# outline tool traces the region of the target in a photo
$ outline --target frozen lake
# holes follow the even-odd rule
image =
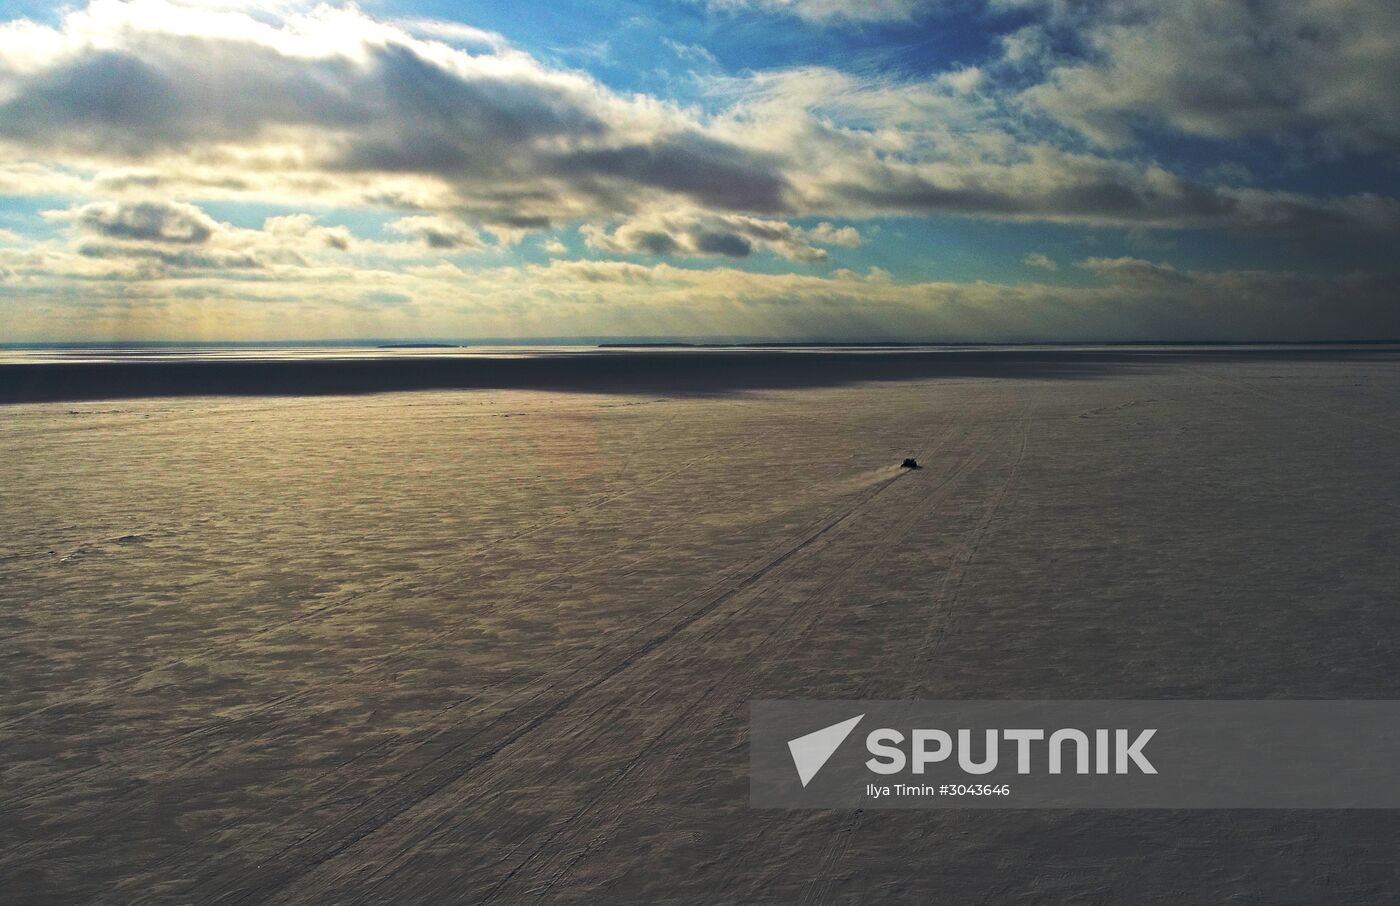
[[[747,807],[747,703],[754,698],[1400,698],[1400,353],[1377,350],[1145,350],[863,353],[843,372],[841,354],[655,352],[530,358],[500,381],[490,362],[394,371],[405,392],[336,396],[383,372],[316,372],[314,386],[247,384],[242,371],[151,399],[105,372],[0,410],[0,874],[19,900],[190,903],[736,901],[868,902],[901,896],[941,902],[1359,902],[1394,895],[1400,817],[1388,812],[776,812]]]

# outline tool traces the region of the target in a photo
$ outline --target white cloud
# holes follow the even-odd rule
[[[484,49],[494,52],[500,52],[509,48],[509,43],[504,36],[496,32],[481,29],[459,22],[426,18],[410,18],[395,19],[395,24],[414,36],[435,39],[476,49]]]
[[[1091,257],[1080,262],[1079,266],[1115,283],[1140,286],[1149,285],[1176,284],[1192,282],[1192,276],[1166,264],[1160,264],[1134,257],[1119,257],[1115,258]]]
[[[1026,266],[1053,272],[1058,271],[1058,266],[1056,262],[1043,253],[1037,252],[1026,254],[1022,259],[1022,263]]]
[[[348,229],[342,226],[327,227],[318,225],[312,215],[301,213],[270,217],[266,219],[263,230],[271,235],[296,240],[307,241],[344,252],[350,248],[353,238]]]
[[[1071,31],[1089,48],[1085,56],[1060,59],[1039,48],[1048,69],[1045,80],[1024,92],[1026,101],[1107,146],[1129,143],[1146,125],[1214,139],[1270,138],[1295,148],[1303,141],[1327,151],[1354,150],[1400,153],[1400,17],[1392,0],[1175,0],[1167,4],[1142,0],[1117,0],[1098,5],[1049,5],[1052,27]]]
[[[718,66],[718,60],[711,52],[701,45],[682,43],[663,36],[662,41],[678,58],[693,63],[702,64],[708,66]]]
[[[456,251],[479,250],[485,248],[485,244],[475,230],[455,218],[438,215],[402,217],[386,225],[391,231],[419,239],[430,248],[442,251]]]
[[[805,237],[814,244],[852,248],[859,247],[864,241],[856,227],[848,226],[838,228],[827,222],[822,222],[815,227],[804,232]]]
[[[749,9],[792,16],[813,22],[824,23],[835,21],[861,22],[870,21],[892,21],[909,19],[919,8],[932,5],[925,0],[708,0],[711,10],[735,12]]]

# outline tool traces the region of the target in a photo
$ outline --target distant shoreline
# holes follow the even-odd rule
[[[609,349],[684,348],[717,349],[792,349],[808,348],[869,349],[894,348],[1042,348],[1069,349],[1093,347],[1263,347],[1350,346],[1400,346],[1400,340],[1307,340],[1285,341],[1168,341],[1142,340],[1134,341],[1075,341],[960,342],[956,341],[777,341],[721,343],[717,342],[610,342],[597,344],[597,348]]]
[[[1053,348],[1170,346],[1174,347],[1335,346],[1375,346],[1400,345],[1400,339],[1232,340],[1115,340],[1111,339],[1057,340],[964,341],[931,339],[907,341],[875,340],[773,340],[734,338],[683,339],[580,337],[540,337],[536,338],[484,338],[453,340],[345,339],[291,340],[144,340],[109,341],[103,340],[67,341],[0,342],[0,350],[22,350],[147,349],[314,349],[340,348],[391,349],[498,347],[566,347],[611,349],[726,348],[964,348],[1038,347]]]
[[[884,348],[705,348],[595,349],[538,352],[525,355],[433,355],[233,357],[150,358],[16,362],[0,364],[0,404],[156,397],[343,395],[445,389],[524,389],[625,394],[711,395],[764,389],[834,386],[865,382],[1004,377],[1058,379],[1092,378],[1137,370],[1237,361],[1297,362],[1343,358],[1377,357],[1400,364],[1400,349],[1384,349],[1374,344],[1344,346],[1334,344],[1305,347],[1235,347],[991,348],[969,347],[934,349]]]

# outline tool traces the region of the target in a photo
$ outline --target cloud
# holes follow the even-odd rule
[[[1188,229],[1217,229],[1314,236],[1330,231],[1394,231],[1400,224],[1400,202],[1371,194],[1328,197],[1211,184],[1180,176],[1154,164],[1122,161],[1062,151],[1042,145],[1022,148],[1019,159],[1003,163],[914,164],[897,161],[868,161],[842,174],[843,180],[822,187],[823,191],[843,200],[854,212],[950,213],[1009,220]]]
[[[1058,270],[1058,266],[1056,262],[1044,254],[1037,252],[1026,254],[1022,259],[1022,263],[1029,267],[1046,270],[1053,272]]]
[[[829,23],[835,21],[858,22],[908,20],[919,9],[933,5],[925,0],[708,0],[710,9],[723,12],[735,12],[749,9],[792,16],[815,23]]]
[[[257,254],[229,249],[206,249],[193,250],[141,245],[122,245],[102,243],[85,243],[77,247],[78,253],[85,257],[99,259],[117,259],[129,262],[149,261],[176,270],[212,270],[219,271],[264,268],[269,262]],[[302,263],[284,250],[279,263]],[[155,276],[146,271],[145,276]]]
[[[477,233],[461,221],[446,216],[409,216],[391,222],[386,226],[391,231],[419,239],[430,248],[445,251],[473,251],[485,248],[485,244]]]
[[[1062,34],[1072,33],[1087,50],[1082,57],[1041,59],[1048,66],[1044,80],[1024,91],[1026,101],[1105,146],[1117,147],[1131,142],[1149,126],[1223,141],[1265,137],[1295,149],[1303,141],[1325,151],[1400,152],[1400,19],[1393,0],[1177,0],[1168,4],[1141,0],[1113,0],[1100,4],[1042,4],[1051,13],[1048,28]]]
[[[397,195],[429,208],[458,210],[488,223],[526,219],[539,224],[592,212],[626,213],[640,198],[669,196],[726,209],[777,210],[785,206],[786,180],[774,158],[708,134],[697,117],[648,97],[618,95],[582,73],[554,69],[491,40],[475,53],[411,34],[408,28],[374,19],[352,8],[319,7],[272,24],[237,11],[200,9],[157,0],[99,1],[64,16],[58,29],[23,21],[0,28],[0,142],[12,157],[128,171],[128,177],[177,188],[189,179],[236,179],[267,192]],[[444,30],[415,22],[414,32],[441,36]]]
[[[902,214],[1176,229],[1225,229],[1306,236],[1333,230],[1392,231],[1400,220],[1396,200],[1376,195],[1316,196],[1183,175],[1152,159],[1089,151],[1043,120],[1046,113],[1102,136],[1126,136],[1141,113],[1210,133],[1181,92],[1148,96],[1180,81],[1186,50],[1149,55],[1116,50],[1148,37],[1186,41],[1185,14],[1123,0],[1106,3],[1102,23],[1085,17],[1081,5],[1020,0],[1044,20],[1005,39],[1003,57],[919,79],[814,66],[701,79],[709,104],[694,109],[645,95],[616,93],[584,73],[550,67],[490,33],[428,21],[380,21],[354,8],[250,14],[231,8],[200,8],[162,0],[98,0],[49,26],[20,20],[0,28],[0,162],[0,192],[142,199],[234,198],[348,207],[386,207],[421,216],[451,216],[511,244],[527,231],[565,223],[618,222],[668,208],[766,220]],[[1383,144],[1392,110],[1386,88],[1335,78],[1307,109],[1335,111],[1304,122],[1331,123],[1354,144]],[[738,257],[762,247],[795,260],[816,259],[833,241],[811,236],[789,242],[731,228],[707,234],[680,228],[651,237],[651,247]],[[895,5],[792,4],[818,18],[893,12]],[[1072,22],[1092,39],[1089,56],[1065,57],[1053,35]],[[1266,21],[1313,22],[1262,2]],[[1219,127],[1252,119],[1227,105]],[[1204,17],[1221,0],[1187,0]],[[1371,112],[1348,120],[1339,112],[1346,103]],[[1385,49],[1362,54],[1387,72]],[[1200,38],[1201,46],[1230,39],[1224,30]],[[1330,0],[1360,10],[1373,0]],[[643,238],[616,241],[646,251]],[[1275,118],[1280,130],[1299,120]]]
[[[822,222],[815,227],[804,232],[805,237],[815,244],[840,246],[850,248],[859,247],[864,241],[856,227],[848,226],[838,228],[827,222]]]
[[[765,250],[788,260],[810,262],[826,260],[827,251],[817,245],[858,246],[861,241],[860,233],[851,227],[837,228],[827,222],[809,230],[784,222],[730,214],[715,214],[698,211],[654,212],[633,218],[610,231],[595,225],[585,225],[582,229],[587,245],[596,250],[617,254],[747,257],[757,249]]]
[[[108,201],[91,203],[68,210],[49,212],[49,220],[70,221],[81,230],[106,238],[180,244],[197,244],[207,242],[219,226],[195,206],[177,202],[154,202],[120,203]]]
[[[420,241],[382,242],[357,238],[343,225],[322,225],[311,214],[299,213],[268,217],[259,230],[215,220],[197,206],[176,202],[110,201],[84,203],[42,213],[45,220],[66,227],[67,239],[56,244],[34,243],[16,235],[18,243],[43,250],[46,255],[77,255],[63,260],[85,279],[143,280],[168,277],[179,272],[273,270],[279,279],[296,279],[286,269],[307,269],[351,256],[381,262],[431,258],[443,248],[432,240],[457,242],[453,247],[481,248],[475,233],[447,219],[432,217],[402,218],[389,228]],[[61,276],[57,265],[46,265],[41,272]]]
[[[463,45],[475,49],[484,49],[494,52],[498,52],[508,48],[510,44],[504,36],[496,32],[481,29],[459,22],[417,17],[395,19],[394,24],[402,28],[411,35],[441,40],[449,43]]]
[[[718,66],[719,62],[714,54],[701,45],[682,43],[669,38],[663,37],[661,42],[667,47],[679,58],[689,62],[711,66]]]
[[[754,273],[727,266],[698,268],[616,261],[566,261],[466,270],[429,257],[407,267],[388,267],[327,251],[308,252],[302,265],[210,268],[207,261],[89,257],[60,242],[0,248],[10,313],[9,335],[17,339],[72,336],[75,322],[94,337],[247,338],[274,336],[454,336],[741,335],[855,339],[890,338],[948,340],[1239,340],[1347,339],[1400,336],[1399,286],[1394,275],[1315,276],[1284,271],[1194,271],[1142,259],[1090,259],[1083,267],[1095,279],[1087,285],[1048,285],[1035,282],[902,282],[873,267],[864,273],[842,270],[827,275]],[[141,245],[171,255],[237,254],[216,242],[201,246]]]
[[[1208,230],[1300,242],[1337,235],[1392,242],[1400,232],[1400,207],[1390,186],[1330,193],[1279,188],[1239,167],[1207,166],[1212,146],[1251,161],[1255,141],[1275,141],[1283,153],[1394,154],[1400,145],[1399,19],[1382,0],[1187,0],[1169,5],[1137,0],[986,0],[990,22],[1015,26],[978,63],[916,78],[897,68],[801,66],[726,76],[701,65],[695,104],[614,90],[588,74],[542,62],[495,34],[452,23],[377,18],[356,8],[97,0],[48,24],[20,20],[0,26],[0,194],[64,198],[43,238],[2,237],[7,316],[19,309],[27,336],[81,323],[198,336],[201,324],[232,325],[271,337],[292,324],[312,335],[456,335],[714,333],[945,336],[952,338],[1175,338],[1384,336],[1395,331],[1395,280],[1374,274],[1324,277],[1265,271],[1195,271],[1138,258],[1087,258],[1049,285],[1034,283],[904,283],[879,270],[749,274],[730,266],[761,255],[817,264],[876,235],[853,220],[886,216],[949,217],[1144,230]],[[460,268],[441,258],[490,246],[505,261],[528,231],[575,225],[595,254],[709,258],[703,269],[629,261],[553,261],[543,266]],[[836,26],[917,16],[936,3],[724,0],[729,11],[760,9]],[[343,208],[390,210],[390,241],[371,240],[302,212]],[[279,213],[254,230],[220,221],[190,202],[232,200],[271,203]],[[1188,163],[1174,166],[1160,132],[1192,136]],[[1024,264],[1051,271],[1057,263],[1035,252]],[[701,49],[676,43],[673,52],[703,63]],[[538,248],[565,257],[570,247],[551,238]]]
[[[1140,286],[1154,286],[1189,283],[1193,281],[1193,277],[1169,265],[1159,264],[1142,259],[1131,257],[1105,258],[1100,257],[1091,257],[1079,263],[1079,266],[1115,283]]]
[[[340,251],[348,251],[353,241],[349,230],[342,226],[325,227],[318,225],[312,215],[300,213],[288,215],[270,217],[266,219],[263,230],[273,236],[306,241]]]
[[[1177,229],[1222,229],[1310,237],[1330,231],[1392,232],[1400,225],[1400,202],[1370,193],[1330,197],[1211,182],[1181,175],[1152,160],[1102,154],[1062,147],[1038,132],[1011,107],[977,87],[969,93],[965,69],[917,80],[857,76],[821,67],[709,79],[710,93],[732,104],[717,129],[786,154],[794,208],[801,214],[855,217],[886,214],[955,215],[989,219]]]

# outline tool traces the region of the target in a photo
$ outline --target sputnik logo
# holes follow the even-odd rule
[[[788,741],[788,746],[803,787],[815,776],[865,715],[863,714]]]

